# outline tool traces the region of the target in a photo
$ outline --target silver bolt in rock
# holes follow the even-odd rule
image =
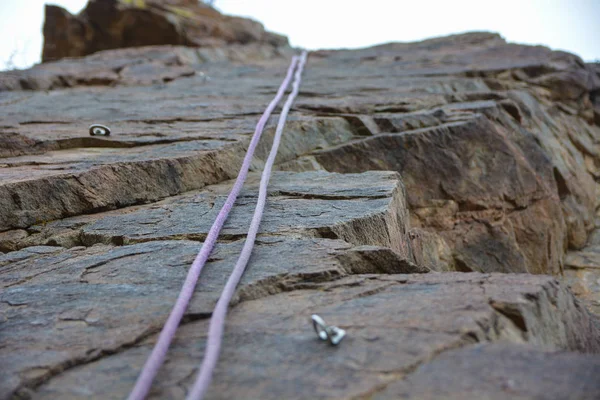
[[[318,336],[322,340],[328,340],[331,345],[335,345],[339,344],[346,334],[346,331],[342,329],[335,326],[328,326],[325,322],[319,315],[313,314],[311,318],[312,318],[313,326]]]
[[[89,134],[92,136],[109,136],[111,133],[111,129],[106,126],[98,124],[94,124],[89,127]]]

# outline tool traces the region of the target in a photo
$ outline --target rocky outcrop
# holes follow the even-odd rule
[[[90,0],[79,15],[73,16],[66,10],[56,5],[46,5],[44,28],[44,43],[41,60],[45,62],[68,57],[80,57],[103,50],[153,45],[179,45],[203,47],[217,47],[230,44],[243,44],[258,43],[279,46],[287,45],[287,38],[265,31],[261,24],[249,19],[227,16],[197,0]]]
[[[588,243],[583,249],[568,252],[565,258],[565,275],[572,288],[573,292],[578,295],[593,312],[600,316],[600,232],[598,229],[598,221],[595,229],[588,239]]]
[[[502,341],[514,352],[524,343],[536,343],[532,357],[548,357],[545,352],[557,347],[599,349],[598,334],[568,293],[549,278],[521,275],[448,274],[424,275],[356,275],[331,282],[305,281],[303,288],[240,303],[230,314],[223,354],[208,397],[217,399],[238,398],[366,398],[405,378],[421,365],[425,368],[446,352],[475,344]],[[35,398],[78,398],[82,395],[103,398],[125,397],[154,342],[153,332],[158,328],[161,314],[166,313],[172,298],[165,293],[154,292],[151,275],[169,279],[175,290],[180,282],[171,274],[160,273],[165,268],[174,269],[176,261],[148,266],[149,256],[135,255],[129,259],[130,271],[149,271],[122,289],[131,292],[131,303],[122,304],[117,300],[98,308],[98,300],[105,297],[96,288],[120,287],[125,275],[110,273],[120,264],[115,257],[89,276],[88,307],[60,314],[40,311],[39,320],[58,314],[57,326],[30,330],[30,335],[39,338],[41,333],[67,329],[80,339],[75,347],[64,335],[45,338],[46,345],[54,348],[43,361],[30,341],[22,341],[21,349],[31,349],[5,365],[20,365],[29,384],[49,380],[35,391]],[[202,296],[194,301],[188,322],[179,331],[165,369],[158,379],[152,398],[182,398],[202,355],[208,320],[202,317]],[[315,313],[351,332],[340,348],[330,347],[316,339],[309,322],[311,313]],[[597,379],[589,372],[570,383],[579,391],[578,383],[584,382],[595,396],[600,390]],[[572,362],[578,359],[597,369],[598,356],[584,356],[571,354]],[[509,365],[490,362],[487,368],[494,372]],[[77,279],[74,268],[63,271],[65,279]],[[179,263],[181,272],[176,275],[183,279],[185,263]],[[329,260],[312,251],[320,263]],[[597,337],[594,343],[580,341],[585,338]],[[115,339],[101,343],[101,338],[109,335]],[[153,243],[156,248],[169,249],[165,244]],[[227,258],[221,249],[215,256]],[[32,368],[41,364],[48,365],[46,369]],[[127,287],[140,286],[140,292]],[[312,257],[302,261],[310,264]],[[395,394],[382,398],[397,398]],[[179,248],[173,252],[183,255]],[[460,375],[460,367],[453,372]]]
[[[585,357],[580,354],[564,352],[544,352],[524,346],[494,345],[475,345],[451,351],[420,367],[404,381],[399,381],[374,394],[373,399],[408,399],[412,398],[427,399],[490,399],[494,400],[509,399],[550,399],[573,398],[592,399],[598,395],[598,386],[595,376],[600,370],[599,359],[595,357]],[[564,375],[565,369],[572,372]]]
[[[252,43],[245,45],[232,45],[214,48],[198,48],[175,46],[131,48],[109,51],[101,51],[82,60],[68,59],[36,65],[30,69],[5,72],[0,76],[0,91],[25,90],[48,90],[81,86],[127,86],[152,85],[170,82],[177,79],[197,75],[202,79],[208,79],[201,70],[201,64],[208,62],[227,62],[246,63],[279,58],[292,54],[292,49],[285,47],[274,47],[270,45]],[[30,146],[23,146],[26,150]]]
[[[361,76],[359,87],[372,92],[369,103],[361,103],[362,98],[352,89],[332,97],[331,86],[317,84],[314,78],[308,86],[327,99],[309,99],[298,105],[300,109],[320,110],[330,115],[341,113],[366,114],[374,122],[372,136],[317,152],[310,156],[311,166],[337,172],[354,172],[376,169],[395,170],[401,173],[406,186],[414,226],[440,234],[455,251],[454,269],[467,270],[559,273],[562,267],[562,255],[567,247],[581,249],[594,225],[598,128],[594,123],[589,95],[599,88],[598,77],[575,56],[546,49],[504,44],[495,35],[476,34],[424,42],[408,52],[407,45],[386,45],[363,51],[362,58],[353,58],[351,52],[331,53],[322,62],[332,65],[337,62],[356,63],[349,73]],[[578,97],[563,92],[574,75],[579,76],[582,90]],[[379,65],[388,89],[376,90],[378,80],[366,71]],[[563,83],[550,84],[563,76]]]
[[[600,323],[597,317],[599,298],[596,219],[600,131],[597,115],[599,79],[597,65],[586,65],[576,56],[543,48],[509,44],[495,34],[475,33],[406,44],[391,44],[353,51],[311,52],[301,91],[287,123],[257,245],[228,317],[224,349],[208,398],[565,398],[599,398]],[[196,254],[235,177],[256,122],[281,80],[292,50],[254,43],[221,47],[155,46],[102,51],[84,58],[45,63],[30,70],[0,74],[2,120],[0,124],[0,302],[2,332],[0,339],[0,398],[123,398],[130,390]],[[240,250],[256,199],[258,177],[275,131],[271,120],[256,155],[248,182],[225,226],[151,396],[155,398],[184,398],[203,353],[208,317]],[[339,347],[330,347],[316,339],[309,319],[314,312],[349,332]],[[111,127],[110,137],[89,136],[88,126],[96,122]]]

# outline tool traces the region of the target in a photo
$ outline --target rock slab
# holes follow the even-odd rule
[[[256,248],[229,315],[224,348],[208,398],[565,398],[600,398],[597,380],[599,341],[598,302],[596,221],[600,132],[597,115],[600,83],[597,66],[568,53],[507,43],[498,35],[479,32],[412,43],[394,43],[360,50],[311,52],[302,90],[287,123]],[[91,1],[82,16],[63,15],[66,36],[89,32],[92,42],[73,38],[75,51],[97,51],[86,57],[48,62],[26,71],[0,72],[0,364],[6,366],[0,379],[0,398],[125,398],[146,359],[190,265],[239,168],[257,119],[276,91],[293,51],[252,24],[226,25],[227,18],[193,2]],[[218,242],[151,396],[155,398],[184,398],[202,358],[209,315],[245,238],[245,231],[256,200],[258,178],[275,130],[271,120],[253,161],[251,176]],[[348,331],[348,337],[335,349],[316,339],[309,319],[313,312]],[[174,31],[169,44],[122,40],[127,30],[150,27]],[[93,13],[98,18],[117,12],[111,22],[154,21],[150,24],[86,27],[83,17],[102,4],[108,8]],[[201,15],[211,19],[212,33],[176,30],[190,21],[202,30]],[[108,137],[89,137],[89,124],[107,124],[114,133]],[[98,51],[108,43],[115,46],[152,45]],[[115,38],[99,31],[110,26]],[[259,33],[236,36],[243,29]]]

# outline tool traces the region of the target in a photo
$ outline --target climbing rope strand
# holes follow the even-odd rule
[[[298,58],[294,57],[287,71],[286,76],[273,99],[269,104],[259,120],[245,156],[237,178],[232,189],[213,224],[201,249],[189,270],[177,300],[162,330],[155,345],[140,374],[133,389],[128,398],[130,400],[142,400],[147,396],[153,381],[165,358],[172,339],[193,294],[199,276],[213,248],[226,219],[242,188],[248,173],[253,156],[265,126],[271,114],[284,95],[298,63]]]
[[[251,222],[246,240],[237,262],[212,313],[204,358],[196,380],[186,400],[202,400],[210,384],[215,366],[219,356],[227,311],[231,299],[244,272],[252,252],[264,210],[267,196],[267,187],[270,179],[272,167],[276,157],[286,119],[293,102],[299,91],[302,71],[308,54],[304,51],[300,57],[293,84],[293,88],[284,105],[279,118],[272,146],[261,177],[258,198],[254,214]]]

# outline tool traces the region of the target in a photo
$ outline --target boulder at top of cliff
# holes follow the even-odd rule
[[[90,0],[85,8],[77,15],[73,15],[63,8],[53,5],[47,5],[43,30],[44,38],[42,61],[45,62],[62,58],[84,56],[101,50],[152,45],[182,45],[204,47],[214,47],[232,44],[262,43],[277,46],[287,46],[287,37],[265,31],[261,23],[249,19],[222,15],[221,13],[197,0]]]

